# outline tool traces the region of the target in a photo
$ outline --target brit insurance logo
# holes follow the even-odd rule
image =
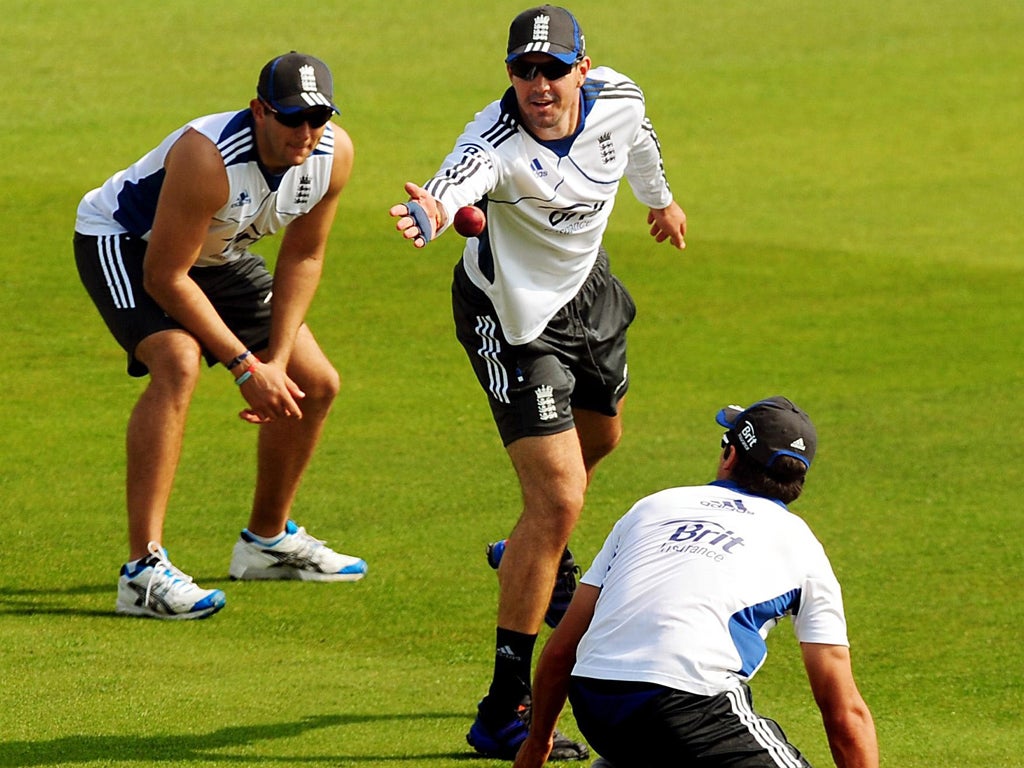
[[[607,201],[597,201],[589,204],[574,204],[568,207],[549,209],[548,220],[551,227],[556,231],[562,233],[571,233],[586,228],[594,217],[601,213]]]
[[[674,527],[674,531],[660,547],[660,551],[684,554],[700,557],[705,557],[716,562],[721,562],[745,545],[743,538],[724,526],[716,522],[702,519],[683,519],[665,523]]]

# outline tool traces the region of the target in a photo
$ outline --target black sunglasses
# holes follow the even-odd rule
[[[516,59],[508,64],[510,71],[515,77],[528,81],[534,80],[538,74],[542,74],[547,81],[555,81],[569,74],[576,64],[567,64],[559,60],[555,59],[541,63],[523,61],[522,59]]]
[[[282,113],[272,108],[266,101],[262,101],[264,106],[274,117],[277,122],[289,128],[297,128],[306,123],[313,131],[322,127],[333,117],[333,110],[327,107],[310,109],[292,113]]]

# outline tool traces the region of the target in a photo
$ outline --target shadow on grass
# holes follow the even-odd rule
[[[470,752],[373,755],[337,755],[317,754],[260,756],[251,752],[261,742],[298,737],[312,730],[343,725],[392,721],[433,720],[466,717],[465,713],[418,713],[407,714],[359,715],[355,714],[311,716],[292,722],[250,726],[228,726],[206,734],[162,735],[137,734],[125,735],[73,735],[45,741],[20,741],[0,743],[0,766],[7,768],[22,768],[94,762],[129,762],[147,765],[166,763],[173,764],[190,761],[215,762],[238,765],[406,761],[438,759],[476,759]],[[232,754],[231,749],[246,747],[245,754]]]
[[[19,587],[0,587],[0,615],[59,615],[114,618],[119,620],[125,618],[114,612],[117,583],[116,574],[110,581],[99,584],[84,584],[68,587],[31,588]],[[75,597],[87,597],[95,595],[105,595],[109,597],[109,608],[94,608],[70,605]],[[221,588],[238,583],[225,576],[218,578],[200,579],[200,584]]]
[[[112,579],[110,583],[72,586],[64,588],[16,588],[0,587],[0,615],[31,615],[36,614],[105,617],[114,617],[113,605],[116,594],[116,580]],[[97,595],[110,594],[110,608],[106,609],[72,606],[68,598]]]

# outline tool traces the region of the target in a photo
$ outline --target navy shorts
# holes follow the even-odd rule
[[[800,752],[790,743],[777,723],[754,712],[750,690],[745,686],[713,696],[701,696],[653,684],[571,677],[569,689],[569,698],[577,725],[591,747],[614,765],[635,768],[660,768],[668,764],[701,768],[812,768]]]
[[[76,232],[74,239],[75,258],[81,280],[111,333],[128,354],[128,374],[138,377],[146,375],[149,370],[133,355],[137,346],[144,338],[157,332],[184,328],[169,316],[143,289],[143,263],[148,242],[131,235],[88,236]],[[225,323],[250,350],[261,351],[269,342],[271,317],[271,300],[273,279],[261,257],[247,252],[242,258],[221,266],[193,267],[188,273],[209,299]],[[220,362],[204,349],[206,360],[211,367]]]
[[[617,415],[619,402],[626,394],[629,383],[626,356],[626,332],[636,315],[636,305],[625,288],[610,272],[607,254],[602,249],[588,278],[573,299],[555,315],[538,338],[521,346],[507,343],[490,299],[470,281],[460,260],[455,269],[452,290],[456,334],[465,349],[480,384],[486,391],[494,419],[505,446],[523,437],[552,435],[574,428],[572,409],[590,410],[609,416]]]

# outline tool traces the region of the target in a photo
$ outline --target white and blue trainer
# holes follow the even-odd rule
[[[221,610],[227,602],[224,592],[218,589],[206,590],[196,585],[192,578],[170,563],[166,550],[155,541],[148,544],[148,556],[122,566],[119,577],[117,599],[115,609],[117,613],[132,616],[176,620],[205,618]]]
[[[242,531],[239,539],[234,546],[229,571],[230,578],[234,580],[292,580],[315,581],[358,581],[366,575],[368,567],[363,559],[335,552],[322,541],[308,534],[304,528],[289,520],[282,535],[272,543],[260,540],[246,529]]]

